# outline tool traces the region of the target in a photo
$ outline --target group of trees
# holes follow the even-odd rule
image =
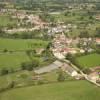
[[[52,38],[47,34],[47,30],[36,30],[31,32],[27,31],[29,32],[22,32],[14,33],[10,34],[6,32],[1,29],[0,30],[0,37],[7,38],[13,38],[26,39],[40,39],[45,40],[49,40]]]
[[[58,77],[57,78],[58,82],[62,82],[65,81],[65,73],[61,70],[63,69],[59,69],[58,73]]]
[[[16,69],[4,67],[2,68],[0,68],[0,75],[2,76],[3,75],[7,75],[7,74],[16,72],[20,70],[26,70],[31,71],[35,69],[33,68],[39,67],[40,64],[39,61],[34,59],[34,60],[27,62],[25,62],[21,63],[20,68]]]
[[[33,60],[35,61],[26,62],[22,63],[21,66],[22,70],[26,70],[31,71],[35,68],[39,66],[39,61],[37,60]]]
[[[100,38],[100,27],[97,27],[96,30],[95,36]]]

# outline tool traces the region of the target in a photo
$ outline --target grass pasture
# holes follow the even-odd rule
[[[19,84],[23,82],[25,82],[25,80],[19,76],[24,75],[30,76],[29,75],[31,76],[31,73],[27,71],[18,71],[20,72],[11,73],[7,75],[1,76],[0,77],[0,88],[8,86],[9,83],[13,81],[16,81],[17,84]]]
[[[99,66],[100,64],[100,54],[93,53],[95,54],[85,55],[87,56],[78,57],[77,60],[80,66],[81,65],[83,67],[87,68]]]
[[[14,51],[19,50],[24,50],[38,48],[44,48],[48,43],[48,41],[39,40],[35,39],[26,39],[28,40],[22,39],[8,39],[0,38],[0,50],[5,50],[3,49],[12,50],[16,50]]]
[[[9,69],[10,68],[15,68],[13,69],[18,68],[19,68],[22,62],[30,61],[29,57],[27,56],[25,52],[20,52],[22,53],[14,53],[10,54],[8,53],[0,54],[0,68],[4,68],[2,67],[6,68],[5,67]]]
[[[33,39],[26,39],[28,40],[20,39],[8,39],[0,38],[0,68],[7,67],[8,69],[11,68],[17,68],[21,66],[19,65],[23,62],[25,62],[30,61],[30,60],[26,53],[25,52],[25,51],[30,49],[45,48],[47,46],[48,42],[48,41],[39,40]],[[34,57],[33,55],[33,59],[38,59],[41,63],[41,60],[42,62],[41,57]],[[4,52],[5,48],[7,51],[14,51],[12,52]]]
[[[0,26],[4,27],[10,25],[11,26],[16,25],[16,22],[18,21],[14,20],[13,20],[9,17],[11,16],[5,15],[0,15]]]
[[[68,82],[57,83],[44,85],[36,86],[29,87],[23,88],[15,89],[5,92],[1,94],[0,95],[0,100],[98,100],[100,97],[100,89],[97,87],[85,81],[66,81]]]

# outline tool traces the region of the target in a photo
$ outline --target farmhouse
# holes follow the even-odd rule
[[[92,72],[94,73],[90,73],[88,76],[89,79],[94,82],[98,82],[96,81],[99,80],[99,76],[98,72]]]
[[[96,38],[96,42],[99,46],[100,44],[100,38]]]
[[[65,57],[62,53],[58,52],[53,52],[54,56],[59,59],[64,59]]]
[[[100,15],[97,15],[96,18],[98,20],[100,20]]]
[[[44,50],[44,48],[38,48],[36,49],[35,50],[37,55],[38,53],[40,55]]]
[[[73,77],[78,76],[78,74],[76,70],[70,66],[68,64],[64,63],[62,68],[63,70],[64,71]]]

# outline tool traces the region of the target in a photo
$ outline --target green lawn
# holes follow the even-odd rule
[[[58,83],[50,84],[37,86],[27,87],[25,88],[15,89],[5,92],[0,95],[0,100],[99,100],[100,96],[100,89],[97,87],[85,81],[66,81],[68,82]]]
[[[77,58],[78,63],[83,67],[87,68],[99,66],[100,64],[100,54],[93,53],[95,54],[92,54],[80,57]]]
[[[48,41],[39,40],[35,39],[26,39],[28,40],[22,39],[8,39],[0,38],[0,50],[8,49],[9,50],[24,50],[38,48],[44,48],[48,43]]]

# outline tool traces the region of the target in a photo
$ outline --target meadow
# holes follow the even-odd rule
[[[99,66],[100,64],[100,54],[99,54],[93,53],[95,54],[90,54],[85,56],[79,57],[77,59],[78,64],[79,62],[79,65],[85,68],[89,68]]]
[[[0,94],[0,100],[98,100],[99,97],[100,99],[100,89],[97,87],[85,81],[68,81],[64,82],[51,84],[42,85],[38,86],[34,86],[30,87],[15,89],[8,91],[5,92]]]
[[[24,50],[24,51],[28,49],[42,48],[46,47],[48,43],[48,41],[39,40],[35,39],[10,39],[0,38],[0,50],[4,50],[5,49],[14,51],[15,49],[15,51],[20,50]]]
[[[0,68],[8,68],[8,69],[12,68],[17,69],[15,68],[20,68],[22,62],[25,62],[30,61],[29,57],[27,56],[25,52],[20,52],[22,53],[17,52],[19,53],[10,53],[12,54],[8,53],[4,53],[0,54]]]
[[[39,40],[33,39],[26,39],[28,40],[20,39],[8,39],[0,38],[0,68],[5,68],[5,67],[9,69],[12,68],[17,69],[15,68],[20,68],[21,64],[21,63],[25,62],[30,61],[30,58],[27,56],[26,51],[26,50],[30,50],[30,49],[32,50],[40,48],[46,48],[46,47],[48,43],[48,41]],[[42,61],[43,60],[39,57],[36,57],[34,56],[31,58],[39,60],[41,63]],[[3,51],[7,50],[6,51],[6,52]]]
[[[18,72],[12,73],[7,74],[9,75],[0,76],[0,88],[5,87],[10,83],[10,82],[15,81],[15,86],[19,86],[18,85],[23,83],[24,81],[24,84],[28,84],[31,80],[32,82],[32,77],[34,77],[34,72],[33,71],[29,71],[23,70]],[[57,71],[52,71],[54,72],[46,73],[41,75],[42,78],[49,82],[57,82],[57,78],[58,76]],[[35,81],[37,81],[36,79]],[[69,80],[69,77],[68,78]]]
[[[9,15],[5,14],[6,15],[0,15],[0,26],[4,27],[10,25],[11,26],[16,25],[17,20],[12,19],[14,20],[12,20]]]

